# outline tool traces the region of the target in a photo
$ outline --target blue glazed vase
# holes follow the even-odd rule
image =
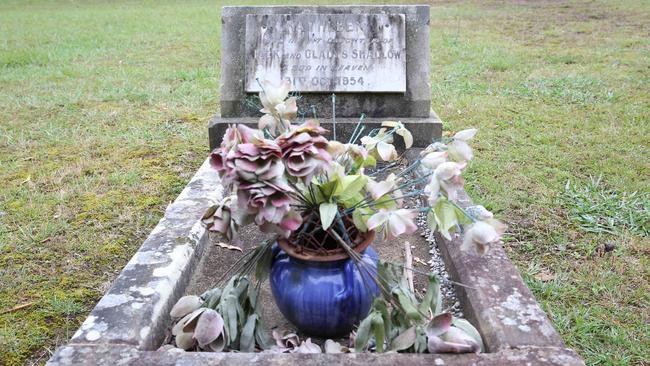
[[[270,280],[271,289],[277,305],[284,316],[302,332],[309,335],[325,338],[346,335],[367,315],[374,299],[379,293],[378,288],[364,268],[368,269],[376,277],[377,253],[370,245],[362,253],[363,267],[360,271],[351,258],[323,262],[304,260],[292,257],[276,245],[271,269]]]

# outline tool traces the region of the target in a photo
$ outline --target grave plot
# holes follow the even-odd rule
[[[420,231],[391,240],[374,240],[374,245],[381,259],[410,264],[416,271],[435,273],[443,280],[442,308],[467,319],[479,332],[485,349],[483,353],[380,353],[318,354],[239,352],[184,352],[164,346],[170,341],[171,309],[183,295],[200,294],[216,285],[220,276],[244,254],[219,244],[221,240],[210,236],[201,219],[209,208],[230,194],[223,189],[222,181],[208,159],[175,201],[167,209],[163,218],[66,346],[60,347],[49,361],[49,365],[112,364],[200,365],[209,364],[246,365],[253,363],[272,365],[300,364],[383,365],[584,365],[578,354],[566,348],[500,245],[496,243],[486,255],[479,256],[460,249],[464,238],[456,232],[446,237],[426,231],[424,214],[417,218]],[[278,107],[256,97],[264,74],[290,80],[305,93],[292,93],[303,107],[292,117],[302,121],[311,116],[321,117],[321,126],[328,130],[327,138],[344,142],[355,136],[361,119],[367,132],[381,126],[383,121],[400,121],[411,132],[413,149],[407,151],[408,160],[414,161],[421,149],[441,138],[441,123],[431,109],[429,78],[429,6],[363,6],[309,7],[225,7],[222,12],[221,109],[209,125],[211,150],[220,145],[227,127],[233,124],[258,125],[261,101],[267,111]],[[267,285],[263,284],[261,295],[262,311],[268,327],[283,331],[296,329],[278,312]],[[243,226],[240,231],[244,253],[267,238],[254,226]],[[413,292],[420,295],[427,285],[421,276],[413,275]],[[461,192],[454,200],[459,208],[470,209],[470,200]],[[413,196],[404,203],[411,208],[424,207],[425,202]],[[341,232],[348,232],[345,223],[341,220]],[[316,127],[304,126],[308,131],[319,131]],[[284,94],[280,103],[290,103]],[[397,149],[408,147],[406,142]]]

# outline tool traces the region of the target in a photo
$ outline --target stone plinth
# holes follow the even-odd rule
[[[395,119],[402,122],[412,134],[414,139],[414,147],[423,148],[429,145],[435,140],[440,138],[442,131],[442,124],[437,115],[432,112],[429,118],[403,118]],[[211,150],[220,145],[225,131],[230,124],[243,123],[252,128],[257,128],[259,118],[254,117],[234,118],[226,118],[216,115],[209,121],[209,144]],[[355,118],[336,118],[336,136],[338,141],[347,142],[355,128],[359,122],[359,117]],[[391,119],[387,118],[364,118],[363,123],[365,127],[364,132],[360,136],[364,136],[373,129],[381,127],[381,123]],[[320,120],[322,126],[330,132],[325,136],[333,139],[334,126],[331,119]],[[395,138],[395,146],[399,149],[403,149],[403,143],[400,137]]]

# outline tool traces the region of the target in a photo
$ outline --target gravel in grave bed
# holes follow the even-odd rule
[[[441,289],[443,300],[443,310],[451,311],[454,315],[462,316],[453,285],[448,282],[448,275],[441,257],[432,237],[428,230],[423,228],[425,218],[421,215],[417,218],[420,231],[411,235],[401,236],[397,239],[381,241],[377,238],[373,245],[382,260],[400,263],[404,263],[405,243],[409,243],[413,257],[413,267],[418,271],[435,273],[442,281]],[[244,254],[238,251],[224,248],[217,245],[219,237],[215,235],[209,242],[184,295],[199,295],[215,286],[217,281],[229,267]],[[261,286],[261,293],[263,316],[269,331],[277,330],[280,334],[295,332],[295,328],[282,316],[273,299],[268,281]],[[255,226],[246,226],[239,232],[244,246],[243,250],[247,251],[267,239],[267,235],[260,232]],[[426,280],[425,276],[414,273],[414,288],[418,296],[422,296],[426,288]],[[171,342],[171,323],[167,331],[166,343]],[[313,342],[322,345],[325,340],[311,337]],[[348,344],[348,338],[334,339],[344,345]],[[415,202],[404,203],[408,206],[413,207],[419,204]],[[311,336],[297,333],[301,340]]]

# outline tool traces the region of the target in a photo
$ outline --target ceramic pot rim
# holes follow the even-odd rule
[[[322,255],[313,250],[305,250],[304,248],[290,244],[286,238],[278,238],[277,242],[278,246],[290,256],[294,258],[306,261],[319,262],[329,262],[338,261],[350,258],[348,254],[341,248],[328,251],[329,255]],[[364,233],[360,232],[359,235],[363,235],[363,240],[352,249],[357,253],[361,253],[375,240],[375,233],[372,229]]]

